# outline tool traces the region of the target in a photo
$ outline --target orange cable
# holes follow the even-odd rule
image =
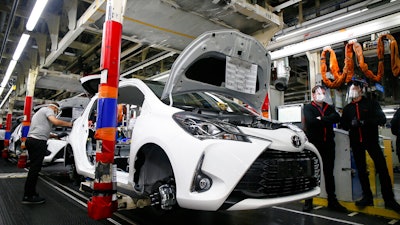
[[[321,63],[320,61],[321,72],[322,78],[325,85],[330,88],[337,88],[341,86],[345,80],[346,76],[341,73],[337,62],[337,58],[335,53],[331,48],[327,48],[322,51],[321,56]],[[330,71],[334,77],[334,80],[332,81],[326,77],[327,70],[326,59],[326,53],[329,52],[330,54]]]

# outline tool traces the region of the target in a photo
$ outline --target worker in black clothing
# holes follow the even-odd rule
[[[400,205],[395,201],[392,186],[391,179],[389,175],[387,165],[381,148],[379,144],[379,139],[378,126],[386,124],[386,117],[381,108],[378,102],[374,101],[363,96],[363,90],[366,86],[366,82],[362,80],[353,80],[349,89],[348,96],[352,101],[344,107],[341,120],[341,125],[345,130],[349,130],[350,145],[352,150],[358,173],[363,193],[363,198],[355,203],[359,207],[373,206],[373,196],[370,187],[370,183],[368,177],[366,162],[366,152],[367,150],[373,161],[380,180],[382,196],[385,202],[385,207],[400,213]]]
[[[333,172],[334,168],[335,154],[335,148],[333,124],[340,122],[340,116],[336,111],[334,107],[324,102],[325,98],[325,87],[318,85],[312,89],[312,95],[313,101],[309,104],[304,105],[303,112],[303,128],[309,140],[318,150],[322,158],[326,192],[328,196],[328,208],[345,213],[348,210],[338,202],[335,192],[335,181]],[[312,199],[306,199],[303,211],[310,211],[312,208]]]
[[[397,109],[390,122],[391,126],[391,130],[392,134],[397,136],[396,140],[396,144],[395,147],[397,156],[400,162],[400,108],[398,109]]]

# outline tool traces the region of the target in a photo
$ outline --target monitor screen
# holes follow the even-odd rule
[[[295,105],[289,105],[279,106],[278,109],[278,121],[282,122],[293,123],[297,123],[301,122],[302,112],[302,104],[297,104]]]

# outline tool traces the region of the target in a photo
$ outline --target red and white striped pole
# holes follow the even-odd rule
[[[8,158],[8,151],[9,143],[11,135],[11,131],[10,133],[12,122],[12,114],[10,113],[8,113],[6,117],[5,135],[4,144],[4,148],[2,152],[2,158]]]
[[[20,146],[22,151],[18,158],[17,168],[25,168],[26,166],[27,158],[27,154],[25,150],[26,148],[25,144],[29,130],[31,121],[32,103],[32,96],[27,95],[25,98],[24,113],[24,117],[22,122],[22,126],[21,133],[22,133],[21,138],[21,146]]]
[[[108,218],[117,210],[116,181],[116,167],[114,164],[114,156],[116,140],[117,124],[117,102],[119,78],[119,72],[121,44],[123,15],[126,3],[126,0],[107,0],[106,19],[103,28],[103,35],[100,66],[101,70],[101,79],[99,87],[99,95],[97,109],[98,108],[95,138],[101,142],[101,150],[97,149],[96,154],[96,158],[95,179],[93,185],[93,194],[88,204],[88,214],[90,218],[98,220]]]
[[[30,126],[31,121],[32,103],[32,96],[28,96],[28,94],[25,98],[24,113],[24,115],[22,123],[22,127],[21,144],[21,149],[25,149],[25,143]]]

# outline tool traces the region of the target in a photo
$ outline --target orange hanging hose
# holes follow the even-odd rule
[[[384,51],[382,47],[382,50],[378,44],[378,50],[377,48],[379,62],[378,65],[378,71],[376,76],[372,71],[368,69],[368,65],[365,63],[363,53],[362,47],[359,43],[355,42],[353,45],[353,49],[356,54],[359,64],[360,69],[361,69],[365,76],[372,80],[373,81],[378,82],[382,79],[384,72],[384,63],[383,59],[384,55],[383,56]]]
[[[391,67],[393,75],[396,77],[400,74],[400,60],[398,46],[396,39],[391,35],[389,34],[383,34],[385,35],[381,35],[378,39],[378,49],[380,49],[382,56],[384,53],[384,44],[382,39],[385,38],[389,39],[392,42],[390,42],[391,62]]]
[[[361,44],[357,44],[353,46],[354,52],[356,52],[359,63],[360,68],[366,77],[376,82],[380,82],[384,74],[384,47],[383,38],[387,38],[391,41],[390,45],[391,59],[391,66],[393,75],[396,77],[400,74],[400,60],[397,42],[393,36],[389,34],[383,34],[378,39],[378,46],[377,50],[378,60],[378,70],[376,76],[372,71],[368,69],[368,65],[364,61]]]
[[[345,82],[348,83],[351,81],[354,74],[354,69],[353,52],[352,48],[353,46],[353,42],[350,42],[346,44],[345,49],[345,58],[343,71],[343,75],[346,76]]]
[[[322,51],[321,55],[321,59],[320,63],[321,71],[322,78],[325,85],[330,88],[338,88],[344,83],[346,76],[346,74],[344,74],[340,73],[340,70],[337,62],[337,58],[335,53],[331,48],[327,48]],[[330,56],[330,71],[333,76],[334,76],[334,80],[332,81],[326,77],[327,70],[326,59],[326,54],[329,50]],[[348,71],[347,68],[346,71]]]
[[[372,71],[368,69],[367,63],[365,63],[362,48],[360,44],[356,42],[349,42],[345,47],[345,59],[344,64],[343,73],[340,73],[335,52],[329,48],[323,50],[321,54],[321,72],[323,81],[327,87],[332,88],[339,88],[345,81],[346,83],[350,82],[354,74],[353,50],[356,55],[360,68],[366,77],[370,79],[375,82],[380,82],[384,74],[384,47],[383,38],[386,38],[390,40],[391,64],[392,73],[395,77],[399,76],[400,72],[400,60],[398,46],[397,42],[393,36],[389,34],[383,34],[378,39],[378,44],[377,53],[379,62],[378,63],[378,70],[376,76]],[[330,51],[330,71],[334,77],[334,81],[329,80],[326,76],[327,71],[326,60],[326,52]]]

